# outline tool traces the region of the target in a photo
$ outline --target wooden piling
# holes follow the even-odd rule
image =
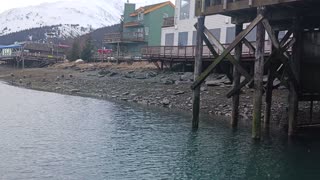
[[[203,37],[205,17],[203,16],[199,16],[198,19],[197,37],[196,46],[194,72],[194,79],[196,80],[201,73],[202,71],[202,64],[203,44]],[[193,129],[198,129],[199,125],[200,105],[200,100],[201,86],[197,86],[193,91],[193,118],[192,125]]]
[[[268,72],[268,79],[266,91],[266,101],[264,115],[264,127],[267,128],[270,126],[271,113],[272,103],[273,84],[275,78],[274,74],[276,70],[275,68],[276,68],[274,64],[271,64],[269,69]],[[275,34],[276,38],[278,38],[279,32],[280,31],[276,31]],[[273,45],[272,48],[272,53],[276,49]]]
[[[234,129],[235,128],[238,126],[239,117],[239,113],[240,95],[240,91],[237,91],[233,97],[232,102],[233,102],[232,107],[232,114],[231,125]],[[233,87],[235,88],[239,86],[240,85],[241,75],[237,69],[237,68],[234,67],[233,70]],[[239,43],[235,48],[235,58],[239,63],[241,62],[242,48],[242,43]],[[243,24],[237,24],[235,28],[235,37],[243,31]]]
[[[260,139],[261,135],[261,117],[262,119],[261,111],[262,107],[263,85],[264,64],[265,34],[265,29],[262,23],[260,22],[257,26],[257,37],[256,44],[257,44],[255,56],[255,60],[254,91],[255,89],[254,96],[254,107],[253,111],[252,132],[252,138],[255,139]],[[261,15],[263,16],[265,12],[265,7],[262,6],[257,8],[257,15]]]
[[[295,130],[297,122],[298,111],[299,107],[298,91],[298,87],[295,84],[293,80],[296,79],[298,80],[298,86],[299,84],[300,70],[300,66],[302,54],[302,42],[303,44],[302,33],[303,29],[301,27],[301,21],[299,17],[296,17],[294,20],[293,25],[294,23],[294,29],[293,36],[296,40],[294,46],[293,45],[292,60],[290,66],[293,72],[292,77],[289,77],[290,82],[289,85],[289,116],[288,114],[289,119],[288,134],[289,136],[293,136],[295,134]]]

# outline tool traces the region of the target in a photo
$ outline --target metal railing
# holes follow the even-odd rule
[[[146,39],[146,37],[144,33],[142,32],[125,32],[123,33],[112,33],[106,34],[105,38],[105,42],[109,43],[120,42],[127,42],[125,41],[134,42],[144,42]]]

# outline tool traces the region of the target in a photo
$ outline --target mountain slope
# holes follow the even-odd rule
[[[122,1],[116,0],[75,0],[71,1],[64,1],[52,3],[46,3],[35,6],[26,7],[26,8],[13,9],[0,14],[0,36],[3,35],[28,29],[46,26],[55,26],[59,25],[62,36],[78,36],[90,32],[91,30],[119,23],[120,17],[122,13],[122,8],[123,4]]]

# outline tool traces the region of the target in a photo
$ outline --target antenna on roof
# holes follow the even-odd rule
[[[129,3],[129,0],[127,0],[127,3]]]

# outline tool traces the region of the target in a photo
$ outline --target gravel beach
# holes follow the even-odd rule
[[[183,72],[161,71],[157,70],[153,64],[141,62],[130,64],[122,64],[118,65],[106,63],[83,64],[69,63],[60,64],[46,68],[29,69],[19,70],[1,67],[0,79],[12,85],[38,90],[74,95],[85,96],[109,100],[114,100],[131,102],[149,106],[155,106],[192,112],[192,92],[190,87],[193,79],[193,73],[189,72]],[[201,110],[204,114],[231,117],[231,99],[227,99],[226,95],[232,86],[230,82],[224,75],[218,74],[212,74],[201,88]],[[282,127],[286,125],[287,118],[286,114],[287,104],[287,90],[281,86],[274,91],[272,111],[272,124],[278,127]],[[253,101],[253,89],[246,87],[241,92],[240,118],[243,123],[250,123],[252,115]],[[307,103],[301,107],[301,116],[306,117],[308,112]],[[320,106],[316,102],[315,106],[316,110]]]

